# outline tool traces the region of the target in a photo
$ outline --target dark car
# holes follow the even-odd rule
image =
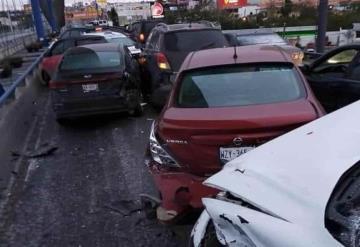
[[[133,115],[139,115],[142,113],[141,98],[141,94],[139,90],[139,73],[137,61],[132,57],[132,52],[128,49],[115,44],[94,44],[69,49],[64,55],[54,78],[49,85],[51,89],[52,103],[57,119],[61,121],[70,118],[92,115],[116,113],[121,112],[127,112]]]
[[[168,25],[161,23],[156,26],[151,33],[143,51],[143,55],[145,59],[143,66],[143,81],[146,86],[143,95],[149,95],[154,106],[159,107],[163,107],[171,87],[173,78],[175,77],[187,55],[194,51],[213,48],[227,47],[228,43],[221,31],[210,23],[204,22],[200,23],[192,23]]]
[[[129,25],[128,28],[129,37],[140,44],[145,44],[149,35],[152,30],[157,24],[161,22],[162,21],[158,20],[154,19],[156,20],[143,20],[135,22]]]
[[[65,30],[60,34],[58,39],[63,39],[79,37],[84,33],[91,32],[95,30],[93,27],[70,27]]]
[[[284,52],[281,48],[274,46],[250,46],[248,47],[236,47],[236,54],[233,47],[199,51],[190,54],[184,62],[181,68],[169,98],[160,116],[153,124],[150,137],[147,163],[160,193],[161,203],[157,210],[158,218],[162,221],[172,221],[192,209],[202,208],[201,197],[215,196],[217,191],[201,184],[207,177],[221,170],[226,163],[270,140],[324,115],[323,109],[315,97],[300,70]]]
[[[291,45],[283,38],[276,33],[271,31],[258,29],[257,30],[253,30],[248,30],[224,31],[224,34],[229,43],[233,45],[243,46],[252,45],[276,45],[281,47],[293,60],[296,65],[301,65],[303,61],[304,54],[300,48]]]
[[[104,36],[80,36],[78,37],[68,38],[59,40],[54,43],[45,54],[40,64],[39,69],[40,75],[42,80],[44,84],[48,84],[52,77],[55,72],[58,65],[61,60],[64,53],[67,49],[78,46],[89,44],[104,43],[108,43]]]
[[[330,51],[319,58],[309,65],[305,65],[302,70],[310,84],[315,94],[327,112],[330,112],[336,110],[360,99],[360,44],[353,44],[340,47]]]

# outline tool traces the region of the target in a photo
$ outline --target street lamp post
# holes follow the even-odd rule
[[[318,13],[318,28],[317,32],[316,49],[318,53],[323,53],[324,51],[326,39],[327,24],[328,14],[328,0],[319,0]]]

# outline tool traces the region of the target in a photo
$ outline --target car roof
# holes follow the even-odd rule
[[[276,32],[272,31],[273,30],[266,28],[262,28],[264,29],[248,29],[230,30],[225,30],[222,32],[226,34],[241,35],[260,35],[273,34],[277,34]]]
[[[272,46],[268,45],[264,46],[258,45],[251,45],[247,46],[241,46],[224,48],[220,48],[197,51],[190,54],[188,56],[184,62],[182,68],[179,70],[187,70],[205,67],[217,66],[235,64],[257,63],[268,62],[282,62],[293,63],[291,59],[287,56],[283,49],[278,46]],[[236,61],[234,58],[234,54],[235,48],[237,56]]]
[[[214,27],[208,25],[210,24],[196,23],[191,23],[173,24],[169,25],[165,24],[161,23],[163,24],[159,24],[154,28],[159,28],[163,27],[164,28],[166,32],[181,31],[203,30],[220,30]]]
[[[127,36],[121,33],[117,32],[107,31],[102,31],[104,32],[99,32],[85,33],[84,36],[98,36],[96,35],[101,36],[107,38],[126,38]]]
[[[121,49],[120,45],[119,44],[111,43],[102,43],[100,44],[92,44],[84,45],[68,49],[70,50],[71,49],[73,50],[79,48],[86,48],[90,49],[94,51],[120,51]]]

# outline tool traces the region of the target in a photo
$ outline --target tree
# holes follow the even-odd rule
[[[281,13],[283,17],[289,17],[289,16],[293,9],[293,4],[291,0],[285,0],[283,7],[281,9]]]
[[[110,19],[113,23],[113,26],[119,26],[119,20],[118,15],[114,7],[113,6],[109,12],[108,10],[108,15]]]

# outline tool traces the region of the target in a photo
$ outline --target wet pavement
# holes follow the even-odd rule
[[[140,206],[139,193],[156,194],[152,180],[144,164],[143,157],[151,123],[157,114],[147,107],[144,117],[131,118],[126,115],[113,116],[109,118],[100,117],[73,122],[65,126],[58,125],[51,109],[48,91],[44,89],[38,101],[38,110],[34,126],[24,142],[26,153],[15,153],[12,165],[20,168],[13,174],[15,180],[8,198],[1,201],[5,206],[0,219],[0,246],[101,246],[186,246],[190,225],[174,227],[165,226],[146,218]],[[50,151],[42,157],[28,158],[32,154],[36,154],[40,150]]]

